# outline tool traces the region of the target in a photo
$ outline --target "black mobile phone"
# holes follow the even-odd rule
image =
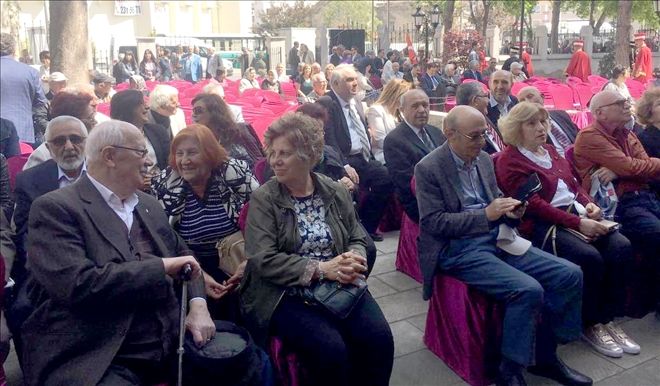
[[[527,181],[519,188],[514,198],[520,201],[523,203],[529,199],[533,194],[541,190],[542,186],[539,178],[537,173],[532,173],[529,177]]]

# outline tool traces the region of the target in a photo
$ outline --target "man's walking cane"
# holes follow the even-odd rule
[[[180,311],[179,346],[177,350],[178,356],[178,378],[177,385],[182,386],[182,363],[184,351],[185,327],[185,320],[187,313],[187,286],[186,282],[191,279],[192,272],[192,268],[190,264],[185,264],[180,273],[180,277],[182,282],[181,306]]]

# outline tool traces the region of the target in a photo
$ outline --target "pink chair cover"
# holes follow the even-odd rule
[[[521,89],[528,86],[533,86],[533,84],[528,84],[524,82],[514,82],[511,88],[511,95],[512,95],[516,96]]]
[[[455,97],[447,97],[444,104],[445,108],[445,112],[448,112],[456,106],[456,101]]]
[[[423,279],[418,258],[417,239],[419,232],[419,225],[409,218],[405,212],[403,212],[401,222],[401,227],[395,264],[397,270],[409,276],[422,284]]]
[[[478,291],[468,287],[464,282],[438,272],[434,280],[434,286],[430,302],[423,343],[449,367],[468,383],[474,386],[488,385],[493,383],[500,357],[499,351],[501,339],[502,319],[502,311],[499,305]]]
[[[298,386],[303,384],[304,376],[304,371],[295,353],[287,351],[282,342],[277,336],[270,337],[269,346],[269,352],[274,368],[276,377],[281,385],[286,386]]]
[[[266,166],[267,162],[267,158],[262,158],[257,161],[254,166],[254,173],[255,177],[260,184],[262,184],[266,182],[264,177],[264,173]]]
[[[590,111],[587,110],[574,112],[569,113],[569,115],[578,128],[581,129],[586,127],[590,125],[593,121],[593,117]]]
[[[19,172],[21,172],[23,167],[27,161],[29,157],[29,153],[27,154],[23,154],[10,157],[7,160],[9,176],[10,190],[13,192],[15,186],[15,182],[16,176]]]
[[[27,143],[21,141],[20,143],[19,141],[19,147],[22,155],[30,155],[33,151],[34,150],[31,145],[30,145]]]
[[[576,95],[582,109],[587,109],[588,104],[594,94],[591,85],[587,83],[577,83],[570,86],[575,90],[575,95]]]
[[[571,88],[567,85],[559,84],[553,84],[548,87],[548,91],[553,98],[554,104],[555,109],[564,110],[571,110],[575,109],[573,97],[573,92]]]

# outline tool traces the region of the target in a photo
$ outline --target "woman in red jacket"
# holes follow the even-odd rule
[[[584,274],[583,297],[583,324],[585,328],[583,338],[597,351],[610,357],[621,357],[623,352],[634,354],[640,353],[640,347],[613,323],[613,318],[622,314],[625,297],[625,288],[629,279],[632,254],[630,241],[617,231],[609,232],[606,226],[600,223],[601,211],[577,180],[568,161],[559,155],[554,146],[546,144],[549,123],[548,112],[541,106],[528,102],[521,102],[512,109],[506,117],[500,119],[498,124],[505,142],[509,145],[501,154],[496,163],[496,173],[499,186],[505,194],[513,196],[534,172],[538,175],[542,189],[528,199],[528,206],[519,230],[532,241],[535,246],[580,265]],[[570,231],[577,231],[588,237],[587,242]]]

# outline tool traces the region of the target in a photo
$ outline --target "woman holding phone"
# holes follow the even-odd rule
[[[495,165],[498,184],[505,194],[515,195],[534,173],[539,177],[542,189],[528,198],[528,206],[519,229],[535,246],[580,265],[584,275],[583,298],[583,337],[596,351],[611,357],[621,357],[623,353],[637,354],[641,351],[639,345],[629,338],[621,328],[613,322],[614,316],[622,316],[625,299],[625,288],[630,280],[632,251],[630,242],[626,237],[601,222],[601,211],[573,174],[572,167],[564,157],[560,156],[553,145],[546,144],[549,127],[548,112],[541,106],[528,102],[521,102],[512,109],[506,117],[500,119],[498,124],[504,140],[509,146],[502,152]]]

